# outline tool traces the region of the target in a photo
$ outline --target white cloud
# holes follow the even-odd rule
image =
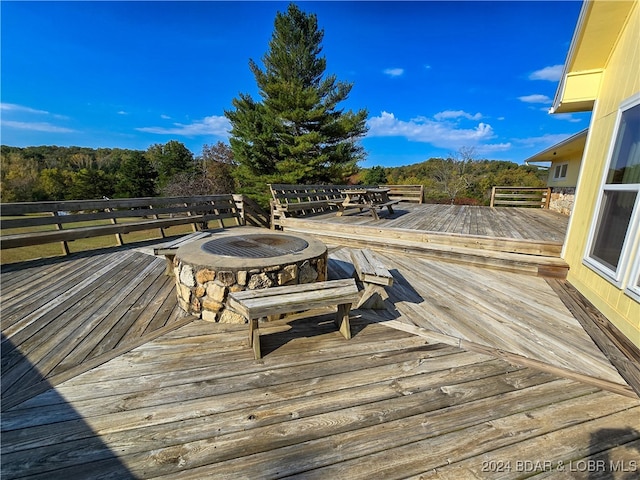
[[[396,77],[400,76],[404,74],[404,69],[400,68],[387,68],[389,69],[385,69],[383,73],[391,77]]]
[[[534,103],[551,104],[553,100],[549,97],[545,95],[539,94],[531,94],[533,95],[529,95],[518,97],[519,100],[526,103]]]
[[[553,118],[566,121],[573,123],[577,123],[582,121],[582,119],[574,117],[571,113],[566,113],[568,114],[553,114],[552,117]]]
[[[54,114],[44,110],[36,109],[29,107],[21,105],[9,103],[0,103],[0,110],[9,113],[17,113],[37,115],[47,115],[57,119],[67,119],[68,117],[62,115]]]
[[[73,133],[77,131],[66,127],[58,126],[52,123],[45,121],[32,121],[31,118],[37,117],[41,119],[45,117],[56,119],[65,119],[69,118],[62,115],[53,114],[45,110],[37,109],[22,105],[7,103],[0,103],[0,109],[3,113],[2,126],[13,129],[54,133]],[[14,119],[6,119],[11,116]]]
[[[561,77],[564,66],[562,65],[554,65],[552,66],[548,66],[541,69],[533,72],[529,75],[529,79],[536,80],[559,81]]]
[[[159,118],[167,120],[171,119],[171,117],[167,115],[163,114],[159,116],[161,117]]]
[[[128,115],[128,112],[121,110],[122,111],[118,111],[117,114],[120,115]]]
[[[231,127],[227,118],[223,116],[210,116],[198,121],[188,124],[174,123],[172,127],[147,127],[135,128],[139,131],[149,133],[188,136],[186,137],[213,135],[216,136],[226,137]]]
[[[573,134],[546,134],[541,136],[516,139],[513,141],[520,146],[531,148],[537,148],[541,149],[547,148],[569,138]]]
[[[379,116],[370,118],[367,123],[369,128],[367,137],[403,137],[411,141],[429,143],[439,148],[458,149],[463,146],[476,147],[478,151],[493,151],[509,149],[510,145],[506,143],[493,145],[483,143],[495,137],[494,131],[489,124],[479,123],[473,128],[461,128],[452,122],[442,121],[435,121],[425,117],[420,117],[405,121],[396,118],[393,113],[383,112]]]
[[[493,144],[487,144],[474,146],[474,151],[478,154],[487,154],[497,152],[509,151],[512,147],[512,145],[509,141],[505,143]]]
[[[4,111],[11,112],[18,112],[36,114],[44,115],[48,115],[49,112],[42,110],[35,109],[28,107],[20,105],[8,103],[0,103],[0,109]]]
[[[461,110],[445,110],[447,111],[440,112],[434,115],[434,118],[439,121],[442,120],[460,118],[465,118],[471,120],[480,120],[483,116],[479,113],[472,115],[468,113]]]
[[[3,120],[2,124],[4,127],[8,127],[17,129],[35,131],[54,133],[74,133],[75,130],[64,127],[60,127],[47,122],[27,122],[17,121]]]

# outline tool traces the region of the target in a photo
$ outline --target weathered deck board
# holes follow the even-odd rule
[[[544,280],[505,272],[496,272],[474,267],[467,267],[414,258],[409,259],[380,254],[389,268],[394,269],[403,275],[397,281],[416,293],[404,300],[401,290],[389,289],[390,295],[396,309],[417,326],[456,338],[475,342],[500,350],[504,350],[570,370],[589,374],[595,377],[621,384],[626,383]]]
[[[383,214],[377,221],[369,215],[360,214],[356,211],[338,218],[333,212],[311,217],[315,220],[328,223],[378,226],[384,228],[406,228],[414,230],[505,238],[543,240],[563,243],[568,223],[568,217],[549,210],[505,207],[499,208],[476,206],[400,203],[394,210],[394,214]]]
[[[638,441],[640,401],[612,394],[587,385],[440,344],[427,344],[418,337],[356,319],[357,330],[349,349],[330,325],[330,314],[277,322],[270,328],[287,336],[285,344],[272,337],[278,347],[260,362],[252,362],[242,326],[214,325],[196,321],[124,354],[4,413],[2,453],[4,477],[67,478],[79,476],[105,478],[279,478],[292,475],[307,478],[401,477],[459,464],[478,473],[488,457],[514,461],[523,451],[517,446],[524,441],[539,455],[567,460],[589,448],[588,439],[605,425],[624,426],[631,432],[623,440]],[[568,437],[575,441],[553,451],[544,451],[545,440]],[[211,348],[224,338],[228,346],[221,352]],[[223,358],[235,351],[238,356],[228,364]],[[602,442],[600,446],[614,450],[618,444]]]
[[[26,283],[13,284],[22,294],[22,301],[13,289],[3,286],[2,297],[3,316],[2,333],[2,390],[3,408],[27,399],[28,395],[49,388],[45,380],[62,380],[66,371],[76,372],[95,364],[96,359],[109,360],[112,352],[123,352],[145,342],[143,335],[153,338],[157,330],[165,329],[169,319],[179,324],[181,316],[173,303],[166,302],[174,294],[171,280],[164,276],[163,261],[128,249],[94,257],[80,256],[64,262],[54,261],[46,267],[44,276],[32,272],[34,285],[29,289]],[[4,296],[7,291],[11,300],[5,313]],[[14,276],[12,271],[5,274],[10,278]],[[33,295],[34,288],[41,295]],[[155,328],[148,328],[152,322]]]
[[[634,392],[547,283],[542,279],[529,276],[433,261],[378,253],[395,277],[394,287],[387,289],[391,301],[386,312],[367,313],[368,319],[394,320],[423,329],[439,341],[458,346],[465,341],[470,348],[514,361],[523,361],[526,365],[547,368],[556,374],[564,373],[571,378],[590,381],[603,388],[633,396]],[[349,248],[335,248],[331,257],[339,266],[341,274],[351,275],[354,267],[348,263]]]

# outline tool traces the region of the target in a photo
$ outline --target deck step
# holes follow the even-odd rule
[[[369,248],[374,250],[399,253],[461,264],[470,264],[476,266],[529,274],[537,276],[565,279],[569,268],[568,264],[558,256],[526,253],[519,252],[516,245],[513,251],[505,251],[503,247],[489,248],[481,243],[475,248],[473,239],[467,241],[466,246],[460,246],[464,239],[459,235],[452,241],[445,235],[439,235],[440,240],[418,241],[416,237],[400,235],[393,229],[385,229],[378,234],[373,233],[378,229],[372,227],[334,226],[327,228],[327,223],[292,221],[288,219],[283,227],[284,231],[310,234],[326,243],[356,248]],[[508,240],[515,245],[516,240]],[[523,241],[526,247],[527,241]]]

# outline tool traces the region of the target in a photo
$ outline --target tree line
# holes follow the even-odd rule
[[[459,152],[444,158],[434,158],[412,165],[389,168],[377,166],[363,172],[356,181],[367,184],[387,184],[424,185],[425,201],[429,203],[439,203],[485,205],[490,204],[491,190],[493,186],[513,186],[542,187],[546,185],[547,171],[509,161],[478,159],[473,156],[473,149],[464,148]]]
[[[222,142],[212,145],[204,145],[201,154],[196,156],[180,142],[173,140],[163,144],[152,144],[146,151],[123,149],[45,146],[19,148],[2,145],[0,149],[0,195],[3,202],[47,201],[81,199],[118,198],[130,198],[163,195],[206,194],[231,193],[237,189],[232,173],[235,166],[230,148]]]
[[[151,145],[146,151],[121,149],[45,146],[19,148],[2,145],[0,149],[0,195],[2,202],[13,202],[111,198],[129,198],[161,195],[170,196],[236,193],[242,190],[245,172],[240,172],[230,146],[222,142],[212,145],[204,145],[200,154],[196,156],[176,140],[167,143]],[[452,155],[446,158],[434,158],[412,165],[393,167],[354,168],[351,175],[342,182],[371,185],[386,184],[419,184],[425,186],[425,200],[430,203],[489,204],[491,186],[544,186],[547,173],[536,168],[511,162]],[[278,178],[274,174],[275,183],[287,183]],[[248,188],[250,196],[256,191]],[[253,180],[248,187],[256,185]]]

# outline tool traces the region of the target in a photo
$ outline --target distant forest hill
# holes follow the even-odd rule
[[[19,148],[2,145],[0,149],[0,194],[2,202],[14,202],[127,197],[167,195],[232,193],[241,187],[234,178],[235,165],[230,147],[221,142],[213,146],[204,145],[202,155],[195,157],[181,142],[171,141],[166,144],[153,145],[146,150],[45,146]],[[452,158],[432,158],[426,161],[408,166],[363,168],[349,180],[354,183],[371,184],[420,184],[425,186],[425,198],[427,202],[485,205],[489,203],[491,186],[545,186],[547,173],[537,168],[506,161],[475,159],[468,155]]]

